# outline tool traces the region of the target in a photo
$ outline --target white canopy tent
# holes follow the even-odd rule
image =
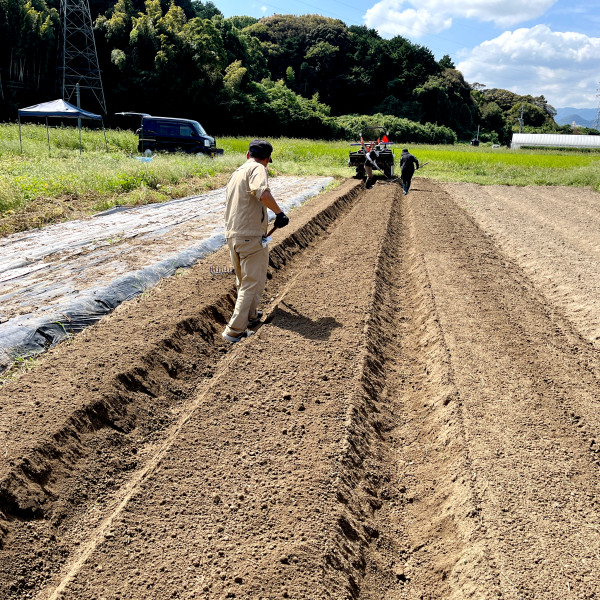
[[[80,154],[82,149],[81,140],[81,119],[101,120],[105,140],[106,150],[108,153],[108,146],[102,116],[86,111],[71,104],[61,99],[38,104],[18,110],[19,134],[21,153],[23,152],[21,132],[21,117],[43,117],[46,121],[47,136],[49,152],[50,154],[50,144],[48,122],[48,117],[61,118],[75,118],[78,120],[79,142]]]

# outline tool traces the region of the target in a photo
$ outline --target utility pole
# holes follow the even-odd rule
[[[524,120],[523,116],[524,114],[524,102],[522,105],[520,118],[519,119],[519,133],[521,133]]]
[[[78,82],[76,85],[76,105],[79,110],[81,108],[80,95],[80,86]],[[81,137],[81,118],[82,117],[78,116],[78,125],[79,139],[79,143],[80,157],[82,152]]]
[[[594,123],[594,128],[598,130],[600,130],[600,100],[599,101],[599,102],[595,120]],[[600,99],[600,87],[597,89],[597,93],[596,96]]]
[[[93,96],[101,108],[103,113],[107,114],[106,104],[102,84],[101,75],[94,36],[90,10],[88,0],[60,0],[60,11],[62,30],[62,59],[61,78],[62,100],[69,101],[81,91]]]

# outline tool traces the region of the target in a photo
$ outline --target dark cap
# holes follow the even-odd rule
[[[273,147],[269,142],[262,140],[253,140],[249,145],[249,153],[251,157],[255,157],[261,159],[269,158],[269,162],[273,162],[272,161],[271,155],[273,151]]]

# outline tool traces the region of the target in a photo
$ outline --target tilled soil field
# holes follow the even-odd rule
[[[231,346],[219,337],[234,302],[234,276],[210,276],[210,266],[228,264],[224,250],[215,253],[181,275],[164,281],[152,292],[123,305],[98,324],[46,354],[36,367],[0,387],[0,598],[100,600],[195,598],[380,600],[421,599],[588,599],[600,597],[600,507],[599,490],[600,378],[598,280],[600,260],[600,195],[586,190],[487,188],[417,179],[408,197],[397,185],[380,183],[367,192],[360,182],[349,181],[292,212],[291,226],[275,234],[265,304],[266,319],[252,338]]]

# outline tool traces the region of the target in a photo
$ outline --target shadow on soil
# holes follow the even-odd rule
[[[333,317],[323,317],[313,320],[303,315],[288,304],[282,303],[287,309],[279,307],[275,310],[271,316],[270,321],[276,320],[277,326],[283,329],[293,331],[309,339],[325,341],[329,339],[333,330],[343,325]]]

